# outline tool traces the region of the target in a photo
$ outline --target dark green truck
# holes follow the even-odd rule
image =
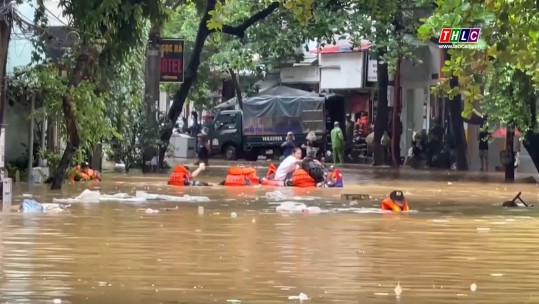
[[[252,97],[246,98],[243,102],[243,110],[223,110],[218,113],[208,131],[208,137],[211,147],[212,153],[222,153],[227,160],[236,160],[241,157],[251,161],[257,159],[260,154],[270,158],[278,158],[282,151],[281,146],[284,141],[288,132],[294,132],[296,145],[304,144],[307,133],[314,131],[320,138],[325,138],[326,128],[324,105],[326,98],[318,94],[283,86],[277,86]]]

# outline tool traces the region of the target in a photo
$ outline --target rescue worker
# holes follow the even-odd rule
[[[80,165],[73,168],[74,172],[70,179],[72,181],[101,181],[101,174],[96,170],[91,169],[88,163],[89,162],[85,162]]]
[[[331,135],[331,139],[333,154],[333,163],[336,164],[342,164],[344,160],[344,137],[338,121],[335,121],[334,126],[330,134]]]
[[[168,185],[179,186],[209,186],[209,184],[204,182],[193,179],[200,173],[201,169],[200,167],[191,174],[188,167],[180,165],[177,165],[172,173],[169,178]]]
[[[381,203],[381,209],[386,211],[401,212],[405,212],[409,211],[409,208],[408,203],[405,197],[404,196],[402,191],[396,190],[391,192],[389,198],[384,199]]]
[[[229,186],[254,186],[260,184],[260,180],[254,167],[236,166],[232,166],[227,171],[227,175],[224,181],[221,182],[220,185]]]
[[[317,186],[322,186],[326,180],[327,176],[327,172],[323,165],[316,159],[316,151],[310,150],[300,165],[301,169],[305,170],[308,174],[314,181]],[[293,183],[292,179],[288,179],[286,183],[287,186],[293,186]]]

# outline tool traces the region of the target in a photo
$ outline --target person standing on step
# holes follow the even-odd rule
[[[343,160],[344,152],[344,137],[338,121],[334,122],[334,127],[331,132],[331,139],[333,154],[333,163],[336,164],[342,164],[344,159]]]
[[[478,144],[480,163],[480,171],[488,171],[488,158],[489,142],[491,135],[488,131],[485,123],[483,123],[480,128],[480,130],[478,138],[479,143]]]

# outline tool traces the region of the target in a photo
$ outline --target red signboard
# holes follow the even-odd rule
[[[160,42],[160,82],[165,83],[182,83],[184,80],[184,47],[185,43],[183,39],[173,39],[163,38]]]

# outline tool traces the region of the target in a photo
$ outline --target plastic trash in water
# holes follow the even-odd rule
[[[204,215],[204,207],[202,206],[198,206],[198,215]]]
[[[238,304],[242,303],[242,301],[238,299],[229,299],[228,298],[227,303]]]
[[[292,202],[283,202],[283,203],[276,207],[276,212],[279,213],[302,213],[304,208],[305,210],[307,207],[306,205],[302,203]]]
[[[477,291],[477,285],[475,282],[471,284],[470,287],[470,291],[475,292]]]
[[[309,298],[306,294],[302,293],[301,293],[297,296],[289,296],[288,299],[291,300],[299,300],[300,302],[304,301],[309,300]]]
[[[238,216],[236,212],[233,212],[230,214],[231,218],[237,218]]]
[[[302,203],[292,202],[284,202],[280,204],[280,205],[276,207],[276,212],[279,213],[292,213],[313,214],[318,214],[322,212],[322,211],[319,207],[313,206],[308,206]]]
[[[54,299],[53,302],[55,304],[61,304],[62,302],[62,300],[60,299]]]
[[[275,191],[271,192],[267,192],[265,195],[266,200],[271,201],[277,201],[275,202],[282,201],[312,201],[318,199],[317,197],[301,196],[300,197],[294,196],[288,196],[279,191]]]
[[[192,196],[188,195],[180,196],[176,196],[156,194],[149,193],[142,191],[136,191],[135,197],[141,198],[145,198],[147,200],[158,200],[176,202],[210,202],[210,201],[209,197],[205,196]]]
[[[284,194],[278,191],[275,191],[271,192],[267,192],[265,195],[266,199],[269,200],[276,201],[285,200],[288,198]]]
[[[398,282],[398,283],[394,290],[395,294],[397,298],[401,298],[400,297],[403,291],[402,287],[400,286],[400,282]]]
[[[32,199],[24,199],[21,205],[20,210],[21,212],[26,213],[43,213],[44,211],[43,205]]]
[[[152,208],[147,208],[145,211],[146,214],[155,214],[159,213],[159,210],[151,209]]]

